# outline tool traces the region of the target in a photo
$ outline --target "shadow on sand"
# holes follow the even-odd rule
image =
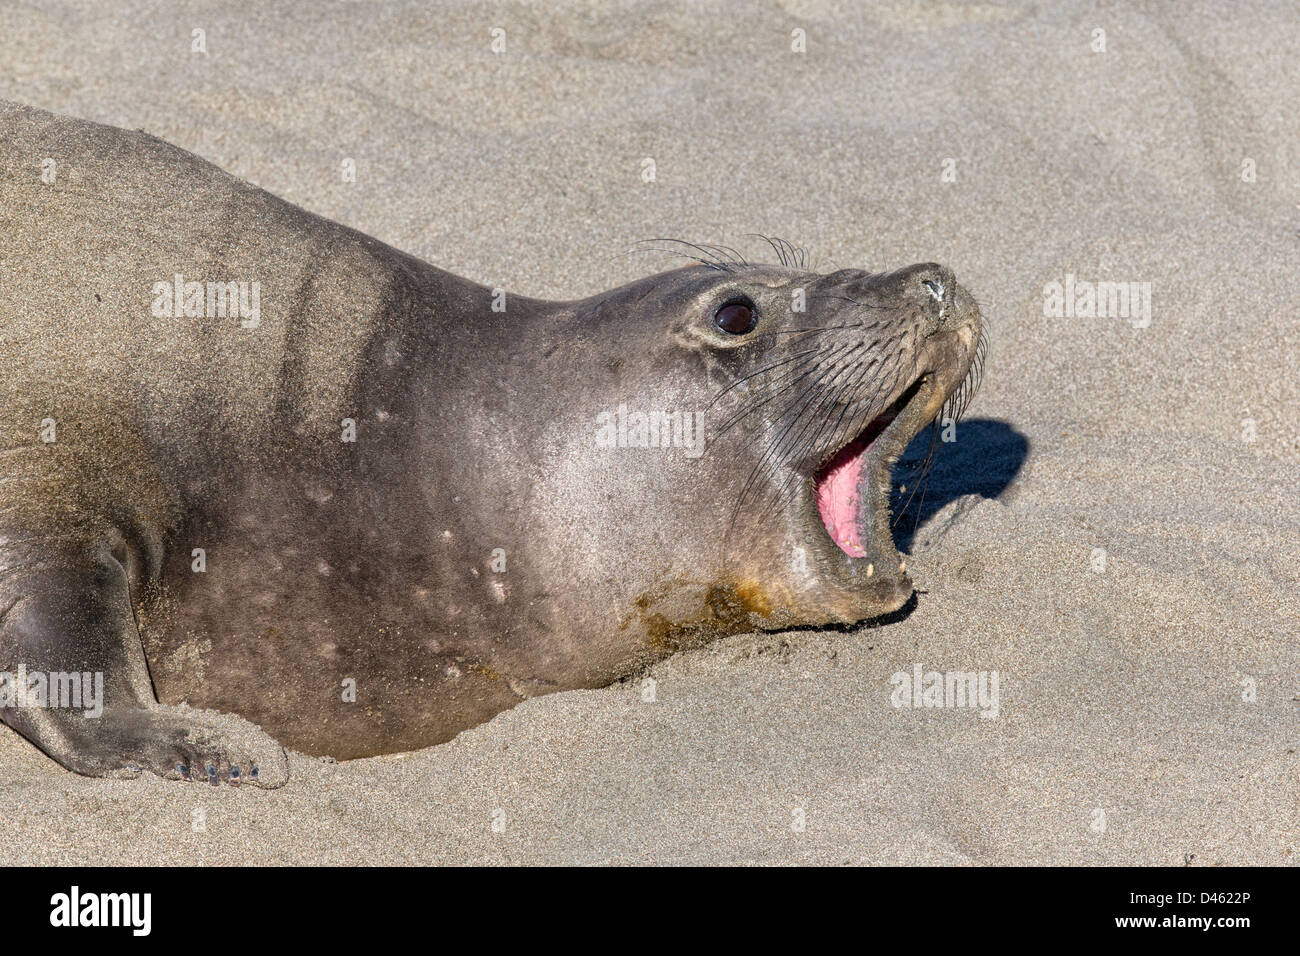
[[[1006,422],[992,419],[969,419],[956,425],[956,442],[937,442],[933,464],[927,481],[921,479],[921,467],[935,437],[933,426],[925,429],[914,438],[894,468],[890,504],[895,520],[893,531],[896,545],[900,552],[910,555],[916,530],[945,505],[962,496],[975,494],[992,499],[998,498],[1019,472],[1028,454],[1028,438]]]

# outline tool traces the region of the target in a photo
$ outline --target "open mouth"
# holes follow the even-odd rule
[[[814,474],[814,495],[819,515],[831,540],[847,555],[854,558],[868,557],[868,536],[881,527],[889,528],[888,514],[880,525],[869,514],[873,499],[878,502],[888,501],[889,466],[915,434],[903,434],[899,418],[917,396],[926,378],[922,375],[851,441],[834,453]],[[875,543],[878,550],[893,550],[892,541]]]

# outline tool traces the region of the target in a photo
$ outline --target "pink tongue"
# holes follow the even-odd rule
[[[862,544],[857,518],[860,500],[859,485],[866,449],[849,446],[836,457],[818,479],[816,491],[816,502],[822,520],[833,541],[850,557],[866,557],[866,552]]]

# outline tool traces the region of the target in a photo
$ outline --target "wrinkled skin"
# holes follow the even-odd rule
[[[0,441],[0,670],[104,672],[105,712],[95,719],[67,709],[0,708],[0,717],[67,768],[83,773],[240,778],[271,787],[286,779],[282,745],[342,759],[435,745],[534,694],[607,684],[682,646],[747,629],[857,622],[901,608],[913,591],[888,534],[888,464],[968,378],[983,328],[977,307],[946,269],[927,264],[880,276],[848,271],[822,277],[784,266],[699,265],[653,276],[579,302],[545,302],[495,294],[273,197],[149,136],[0,105],[0,217],[4,222]],[[866,556],[851,557],[832,542],[813,502],[813,476],[832,454],[900,396],[907,402],[873,448],[883,462],[863,484]],[[201,281],[260,281],[260,324],[248,329],[232,318],[154,316],[154,284],[178,274]],[[623,403],[631,410],[700,413],[708,448],[607,447],[601,423]],[[732,335],[713,324],[718,307],[743,296],[758,320],[752,331]],[[41,182],[41,158],[57,158],[59,179]],[[773,362],[800,376],[782,393]]]

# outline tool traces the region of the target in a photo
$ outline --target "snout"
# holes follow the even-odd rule
[[[890,274],[886,279],[895,283],[898,294],[930,299],[937,303],[941,303],[950,297],[957,284],[953,272],[948,268],[935,263],[921,263],[902,268]]]
[[[921,263],[902,268],[884,277],[882,282],[889,294],[909,303],[924,317],[924,334],[929,335],[942,332],[964,332],[963,338],[970,344],[979,337],[980,319],[978,307],[973,297],[958,282],[952,270],[936,263]]]

